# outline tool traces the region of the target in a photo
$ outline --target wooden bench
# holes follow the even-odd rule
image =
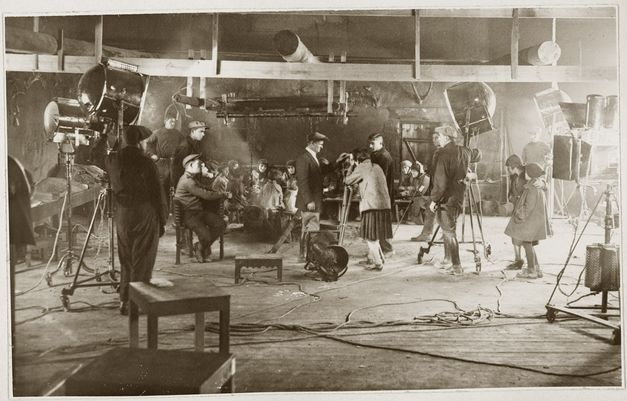
[[[209,281],[194,279],[172,279],[173,287],[158,287],[142,282],[131,282],[129,286],[129,339],[130,347],[139,347],[139,308],[147,314],[147,347],[153,349],[157,349],[158,339],[158,317],[163,316],[186,314],[195,314],[195,350],[201,353],[204,349],[204,337],[205,327],[204,312],[219,311],[220,326],[219,331],[219,347],[220,353],[229,353],[230,296]]]
[[[235,257],[235,284],[239,284],[241,269],[245,267],[252,268],[260,268],[264,267],[269,268],[277,268],[277,279],[280,283],[282,280],[282,256],[274,254],[257,254],[255,255],[240,255]]]
[[[125,396],[160,395],[205,394],[223,392],[234,392],[235,359],[232,354],[204,353],[174,350],[159,350],[132,348],[115,348],[108,351],[71,375],[65,382],[65,396]]]

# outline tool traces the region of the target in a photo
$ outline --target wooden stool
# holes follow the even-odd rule
[[[173,350],[158,350],[131,348],[115,348],[108,351],[69,377],[65,383],[65,396],[123,396],[202,394],[225,392],[234,392],[235,357],[231,354],[203,353]]]
[[[258,255],[236,256],[235,259],[235,284],[239,283],[241,269],[244,267],[253,268],[272,267],[277,268],[277,279],[280,283],[282,280],[282,256],[274,254],[256,254]]]
[[[205,327],[204,312],[219,311],[220,318],[219,339],[219,347],[220,353],[229,353],[230,296],[208,281],[193,279],[172,280],[173,287],[158,287],[142,282],[131,282],[129,286],[129,339],[130,347],[138,347],[139,339],[138,331],[139,309],[147,314],[147,347],[153,349],[157,349],[158,337],[158,317],[163,316],[186,314],[195,314],[195,350],[201,353],[204,349],[204,331]]]

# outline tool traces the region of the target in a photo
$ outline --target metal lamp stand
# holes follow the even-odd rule
[[[550,303],[559,285],[559,277],[556,285],[546,305],[547,312],[546,317],[549,323],[554,322],[558,312],[562,312],[613,329],[610,340],[612,344],[619,345],[621,341],[621,330],[620,323],[612,323],[607,320],[608,317],[616,317],[620,318],[620,313],[616,314],[607,314],[608,310],[620,310],[620,307],[608,307],[608,290],[597,291],[597,295],[600,292],[602,296],[602,301],[601,305],[589,306],[557,306]],[[611,232],[614,227],[614,222],[612,210],[612,192],[611,185],[608,185],[604,193],[606,204],[606,213],[604,221],[604,225],[605,233],[604,244],[610,244]],[[600,309],[600,313],[586,313],[577,311],[573,309],[586,310],[596,310]]]
[[[85,241],[79,259],[79,266],[74,276],[72,283],[67,287],[63,288],[61,298],[64,309],[69,311],[69,296],[73,295],[76,288],[111,286],[115,288],[119,287],[119,282],[117,278],[119,271],[115,270],[114,227],[114,217],[112,191],[109,178],[107,179],[105,188],[100,192],[95,210],[92,216]],[[107,270],[103,272],[94,271],[94,276],[80,280],[78,279],[85,254],[95,223],[96,216],[98,208],[101,204],[105,205],[108,224],[108,228],[109,250]],[[123,128],[123,121],[125,104],[122,100],[117,103],[118,113],[116,127],[117,144],[119,144],[120,139]],[[109,275],[110,282],[102,282],[102,276]],[[93,280],[97,283],[88,283]]]
[[[65,216],[68,248],[60,259],[55,270],[46,274],[45,278],[48,286],[52,286],[52,276],[56,273],[63,267],[63,274],[67,277],[71,276],[73,272],[73,261],[78,260],[77,256],[74,252],[74,241],[72,217],[72,186],[71,184],[73,172],[75,148],[70,141],[66,140],[59,144],[59,151],[63,156],[65,160],[66,197]],[[56,253],[56,249],[53,251]],[[81,259],[79,266],[82,261]]]

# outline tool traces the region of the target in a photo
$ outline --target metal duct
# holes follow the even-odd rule
[[[275,48],[285,61],[289,62],[312,63],[320,63],[319,59],[311,53],[311,52],[294,32],[287,30],[281,30],[274,36],[273,41]]]

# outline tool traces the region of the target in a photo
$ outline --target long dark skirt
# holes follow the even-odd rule
[[[361,219],[360,236],[367,240],[373,241],[377,240],[390,239],[393,237],[392,228],[392,224],[391,209],[379,209],[377,210],[369,210],[361,213]]]

